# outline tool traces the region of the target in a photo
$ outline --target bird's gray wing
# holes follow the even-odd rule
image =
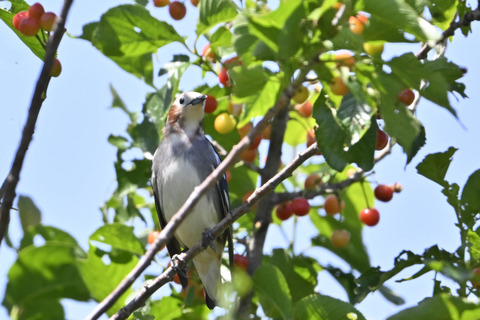
[[[154,156],[152,172],[152,185],[154,196],[156,210],[160,225],[162,230],[166,227],[167,222],[163,213],[160,199],[159,195],[161,192],[161,186],[158,182],[158,178],[159,170],[155,170],[160,165],[158,161],[158,157]],[[182,252],[180,244],[173,235],[170,240],[167,241],[166,246],[170,257],[180,254]],[[178,272],[179,279],[183,288],[186,289],[188,286],[188,279],[185,275],[180,272]]]

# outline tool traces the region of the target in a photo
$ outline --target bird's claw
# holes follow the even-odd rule
[[[214,242],[214,237],[210,229],[205,229],[205,230],[202,234],[202,245],[205,249],[208,245],[213,251],[217,251],[216,250]]]
[[[176,254],[172,256],[171,261],[171,266],[173,270],[177,273],[183,288],[189,287],[188,286],[188,278],[189,278],[186,271],[186,268],[182,268],[178,266],[178,261],[183,262],[181,263],[185,264],[184,260],[178,255]]]

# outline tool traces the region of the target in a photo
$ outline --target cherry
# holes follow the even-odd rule
[[[164,7],[170,4],[170,0],[153,0],[153,3],[155,7]]]
[[[240,154],[240,158],[244,161],[250,163],[254,161],[257,156],[257,149],[253,149],[247,148]]]
[[[307,147],[309,147],[316,142],[317,142],[314,129],[312,127],[307,133]]]
[[[53,12],[45,12],[41,17],[39,21],[40,25],[41,28],[46,31],[52,31],[55,23],[57,19],[57,15]]]
[[[242,255],[238,254],[234,254],[234,265],[246,271],[249,265],[249,259],[246,257]]]
[[[403,190],[403,186],[399,183],[398,182],[393,185],[393,189],[395,193],[399,193]]]
[[[302,117],[308,118],[312,116],[313,110],[313,106],[311,102],[309,101],[306,102],[302,104],[299,104],[295,105],[295,108]]]
[[[293,214],[292,208],[290,202],[287,202],[276,206],[276,215],[280,220],[284,221],[291,217]]]
[[[380,184],[374,190],[374,194],[377,199],[381,201],[386,202],[390,201],[393,197],[393,193],[394,191],[393,187],[388,185]]]
[[[377,225],[380,219],[380,216],[378,210],[374,208],[365,208],[367,209],[363,209],[360,213],[360,220],[365,224],[369,226],[373,226]]]
[[[12,22],[15,28],[15,29],[19,30],[19,26],[21,21],[25,18],[29,16],[28,11],[21,11],[14,15]]]
[[[308,201],[306,198],[302,197],[298,197],[294,199],[293,199],[291,203],[291,208],[292,212],[298,216],[304,216],[308,214],[310,210],[310,206]]]
[[[476,267],[478,268],[473,269],[472,272],[472,277],[476,277],[480,276],[480,268]],[[476,280],[472,280],[471,282],[473,287],[476,289],[479,289],[480,287],[480,281]]]
[[[377,137],[376,141],[375,150],[381,150],[385,148],[387,146],[388,142],[388,137],[387,133],[382,130],[378,129],[377,132]]]
[[[330,194],[325,198],[324,207],[325,210],[328,215],[334,215],[341,212],[344,209],[345,205],[344,201],[340,201],[336,195],[334,194]]]
[[[349,27],[352,32],[356,34],[362,34],[364,30],[364,24],[368,21],[368,17],[367,17],[363,15],[359,14],[356,16],[350,16],[349,19]]]
[[[190,0],[191,4],[195,6],[196,8],[198,6],[199,2],[199,0]]]
[[[233,131],[236,125],[236,121],[234,117],[226,112],[219,114],[216,118],[214,122],[214,126],[217,132],[224,134],[231,133],[229,132]]]
[[[350,240],[350,234],[351,233],[346,230],[341,229],[339,230],[334,230],[331,235],[330,240],[333,246],[337,248],[343,248],[347,246],[349,244]]]
[[[414,102],[415,98],[415,96],[414,92],[410,89],[407,88],[407,89],[402,90],[398,95],[398,101],[408,106],[409,105],[410,105]]]
[[[211,50],[210,45],[211,44],[206,44],[202,50],[202,57],[211,61],[215,60],[214,59],[214,52]]]
[[[207,113],[211,113],[215,111],[217,109],[218,103],[215,97],[210,95],[207,95],[205,102],[204,112]]]
[[[312,189],[321,184],[322,183],[321,178],[320,176],[314,173],[311,173],[306,179],[304,183],[305,190],[306,189]]]
[[[262,139],[268,140],[270,139],[271,131],[271,126],[270,124],[265,127],[265,128],[262,132]]]
[[[372,56],[380,55],[383,52],[384,48],[384,43],[382,42],[365,42],[363,45],[364,51],[368,54]]]
[[[227,74],[228,69],[226,68],[222,68],[219,73],[218,75],[219,81],[224,87],[230,87],[230,83],[228,73]]]
[[[257,149],[259,145],[261,142],[262,138],[261,134],[257,135],[256,135],[251,143],[251,146],[250,144],[249,149]]]
[[[342,96],[346,95],[349,91],[349,89],[346,85],[344,81],[341,77],[337,76],[332,79],[332,81],[329,86],[333,94]]]
[[[50,72],[50,76],[53,77],[57,77],[61,74],[62,68],[60,61],[56,58],[55,58],[53,62],[52,68],[51,68]]]
[[[172,1],[174,2],[170,2],[169,7],[169,12],[172,18],[176,20],[180,20],[184,18],[186,14],[186,9],[185,5],[181,2],[177,1]]]
[[[253,128],[253,124],[250,122],[248,122],[248,123],[241,127],[237,129],[238,133],[240,136],[242,138],[248,134]]]
[[[153,244],[156,238],[160,233],[160,232],[155,230],[155,231],[150,232],[147,238],[147,242],[150,244]]]
[[[340,52],[336,54],[335,54],[334,58],[335,62],[336,60],[337,66],[346,66],[350,68],[354,66],[355,62],[355,59],[351,53],[347,52]]]
[[[232,174],[230,170],[227,170],[225,173],[225,177],[228,184],[230,182],[232,178]]]
[[[29,16],[24,18],[20,22],[18,30],[23,34],[26,36],[35,36],[38,32],[40,28],[40,25],[38,19]]]
[[[29,17],[35,18],[35,19],[39,20],[44,13],[45,11],[43,7],[40,3],[36,3],[31,6],[30,6],[28,10],[29,13]]]
[[[308,98],[309,94],[307,87],[303,86],[303,85],[299,87],[297,91],[292,98],[297,104],[300,104],[304,102]]]

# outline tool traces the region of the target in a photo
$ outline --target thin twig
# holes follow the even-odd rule
[[[437,41],[437,45],[443,42],[451,36],[453,36],[456,30],[462,27],[470,25],[472,21],[480,21],[480,5],[474,10],[466,13],[458,22],[452,21],[450,25],[442,34],[441,38]],[[419,59],[426,59],[429,51],[433,48],[430,45],[426,44],[423,47],[415,56]]]
[[[22,169],[26,153],[32,140],[36,123],[43,101],[44,101],[49,82],[51,78],[50,73],[59,44],[65,32],[65,21],[73,0],[65,0],[60,16],[59,20],[56,25],[53,34],[49,39],[47,43],[45,61],[37,82],[30,106],[26,123],[23,130],[21,139],[11,168],[0,190],[0,198],[1,202],[0,211],[0,245],[7,231],[10,218],[10,210],[16,195],[16,188],[20,178],[20,173]]]
[[[250,212],[252,207],[262,198],[267,194],[272,191],[283,181],[292,175],[293,171],[301,165],[318,151],[315,143],[303,152],[297,155],[293,161],[266,183],[257,189],[245,202],[230,213],[213,228],[211,230],[213,240],[220,235],[233,223],[244,214]],[[126,319],[136,310],[144,305],[146,301],[152,294],[166,283],[171,280],[175,273],[174,269],[170,267],[165,270],[163,274],[159,276],[154,280],[146,284],[141,292],[123,308],[109,319],[116,320]],[[179,260],[178,264],[181,268],[203,250],[208,247],[208,243],[205,243],[201,240],[186,252],[179,255]]]

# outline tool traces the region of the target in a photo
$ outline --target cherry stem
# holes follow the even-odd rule
[[[364,185],[364,180],[360,181],[360,182],[362,190],[365,200],[367,207],[368,208],[370,209],[371,207],[368,200],[368,195],[367,197],[366,191]]]

